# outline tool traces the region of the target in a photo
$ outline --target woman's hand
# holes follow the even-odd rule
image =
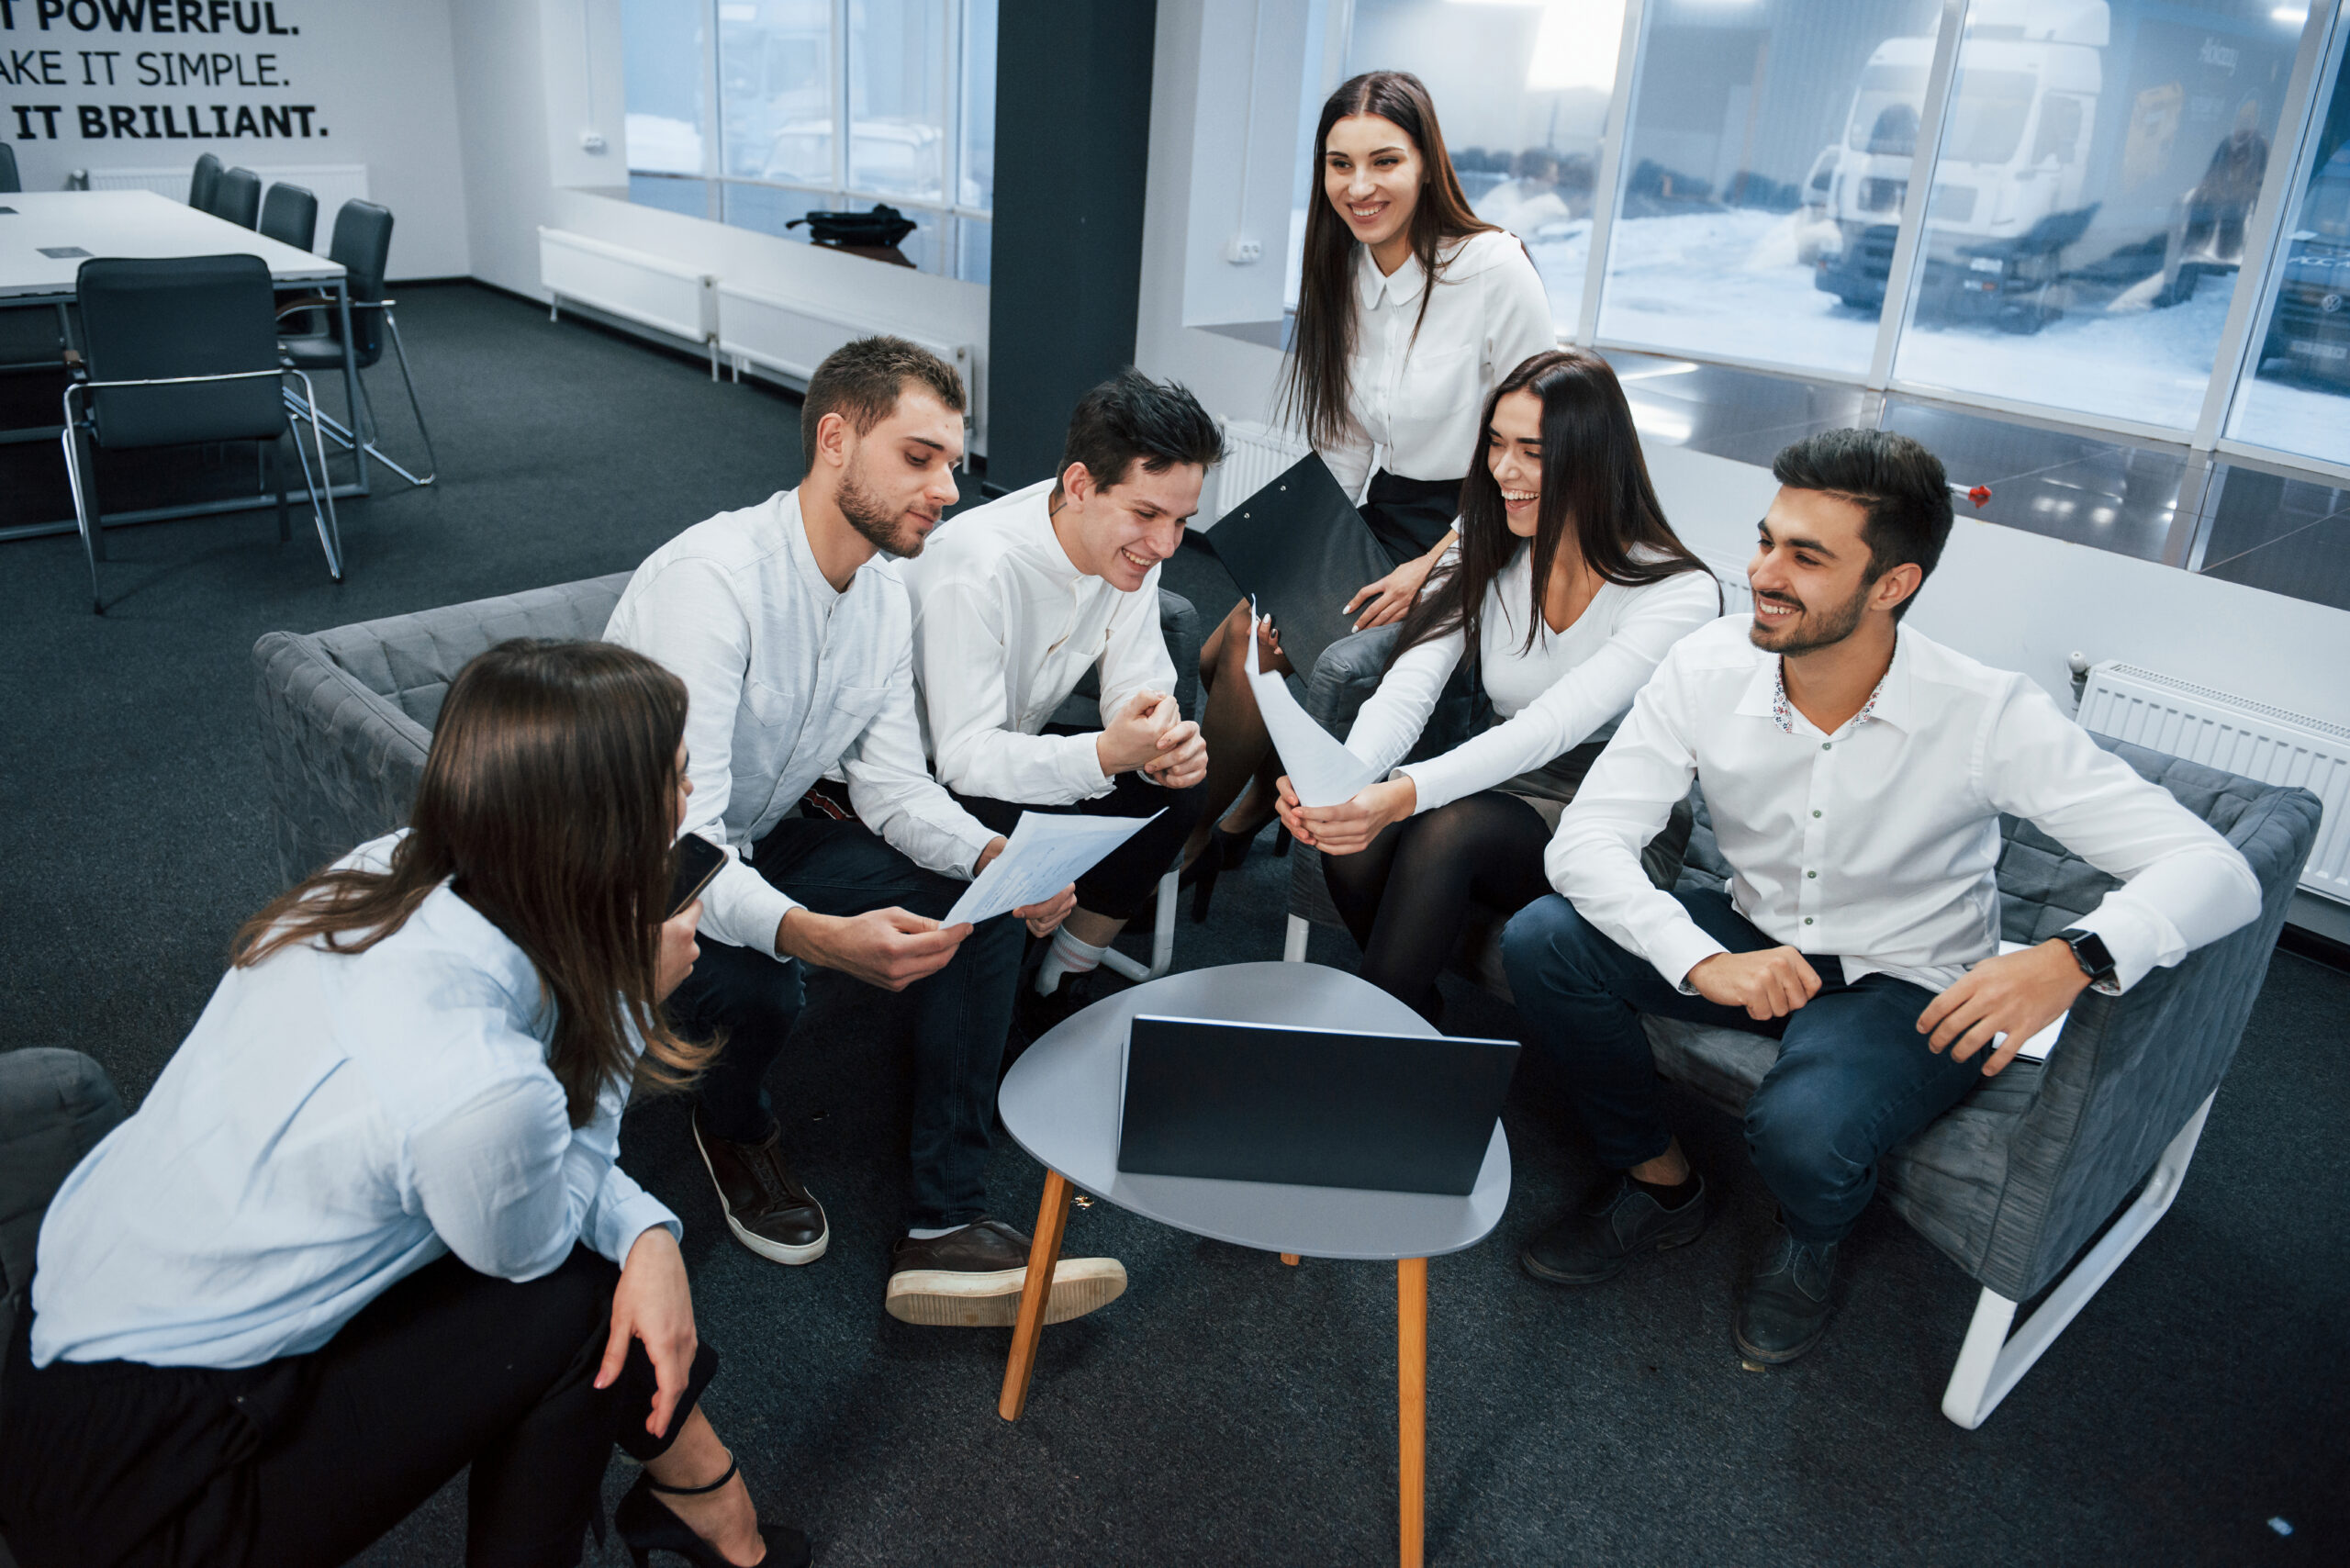
[[[641,1233],[632,1245],[614,1294],[608,1345],[593,1385],[599,1389],[609,1386],[621,1374],[632,1338],[642,1341],[655,1373],[656,1390],[646,1428],[656,1439],[666,1435],[678,1401],[686,1390],[698,1343],[687,1272],[676,1238],[665,1226],[655,1226]]]
[[[1024,922],[1030,933],[1039,939],[1050,937],[1077,908],[1075,888],[1071,883],[1051,898],[1039,903],[1014,909],[1012,913]]]
[[[656,966],[656,1002],[665,1002],[688,976],[699,956],[696,935],[702,905],[699,898],[665,922],[660,929]]]
[[[1382,626],[1401,619],[1414,603],[1438,559],[1434,554],[1405,561],[1385,577],[1365,586],[1345,606],[1345,613],[1353,614],[1361,606],[1361,613],[1353,625],[1358,632]]]
[[[1327,808],[1298,808],[1293,813],[1311,839],[1300,834],[1301,842],[1311,842],[1325,854],[1345,856],[1365,849],[1388,826],[1413,815],[1416,808],[1416,787],[1408,776],[1367,786],[1348,801]]]

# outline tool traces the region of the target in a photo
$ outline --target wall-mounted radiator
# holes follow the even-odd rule
[[[308,190],[319,200],[319,245],[322,248],[331,235],[334,216],[345,200],[370,200],[368,169],[364,164],[249,164],[265,186],[283,182]],[[86,170],[86,186],[93,190],[146,189],[184,203],[189,195],[194,159],[184,164]]]
[[[647,326],[710,350],[713,380],[717,374],[717,319],[712,275],[690,266],[576,234],[541,227],[539,232],[542,285],[558,304],[565,299]]]
[[[714,286],[717,351],[741,369],[755,365],[802,389],[821,362],[836,349],[858,338],[884,332],[902,337],[926,349],[955,367],[966,385],[966,431],[973,424],[972,411],[980,406],[980,390],[974,383],[975,354],[971,344],[932,342],[887,321],[854,319],[721,280]]]
[[[1215,472],[1213,500],[1203,504],[1194,526],[1204,529],[1303,458],[1310,449],[1306,442],[1285,430],[1248,421],[1228,420],[1222,425],[1225,457]]]
[[[2092,666],[2087,675],[2077,718],[2092,733],[2117,738],[2272,784],[2301,786],[2317,795],[2324,806],[2319,834],[2300,884],[2304,890],[2350,902],[2350,729],[2121,663],[2108,661]]]

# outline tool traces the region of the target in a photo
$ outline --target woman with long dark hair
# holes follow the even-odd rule
[[[1509,373],[1484,403],[1484,458],[1465,481],[1457,547],[1407,615],[1390,667],[1349,732],[1348,748],[1386,777],[1337,807],[1302,808],[1285,778],[1279,780],[1281,818],[1301,842],[1318,848],[1332,899],[1364,954],[1362,975],[1433,1018],[1436,978],[1449,958],[1472,902],[1506,915],[1548,892],[1542,854],[1564,805],[1638,692],[1674,642],[1721,612],[1718,584],[1668,525],[1651,484],[1628,408],[1612,369],[1595,353],[1569,348],[1538,353]],[[1473,660],[1497,722],[1438,757],[1403,765],[1454,669]],[[1655,849],[1673,872],[1688,833],[1685,820]]]
[[[512,642],[468,663],[447,692],[408,831],[368,844],[272,902],[239,932],[229,972],[140,1108],[73,1170],[44,1217],[28,1316],[13,1335],[0,1425],[0,1527],[24,1568],[344,1562],[469,1464],[468,1563],[576,1564],[615,1440],[645,1465],[615,1520],[637,1557],[658,1546],[699,1563],[805,1563],[799,1532],[760,1524],[731,1458],[697,1406],[717,1359],[697,1338],[675,1217],[617,1166],[618,1124],[633,1085],[675,1086],[698,1071],[708,1053],[671,1035],[659,1006],[693,964],[699,903],[669,915],[672,846],[686,799],[683,685],[643,656],[610,644]]]
[[[1519,241],[1472,213],[1450,161],[1427,89],[1412,73],[1378,71],[1345,82],[1322,106],[1315,139],[1324,197],[1308,207],[1299,305],[1281,404],[1285,422],[1304,434],[1358,506],[1393,569],[1371,583],[1329,582],[1328,601],[1343,603],[1360,631],[1402,619],[1450,542],[1462,487],[1462,461],[1477,450],[1476,412],[1509,368],[1557,342],[1541,281]],[[1200,670],[1210,694],[1202,721],[1209,756],[1206,810],[1187,853],[1192,858],[1210,846],[1209,832],[1253,777],[1262,786],[1219,846],[1211,870],[1237,861],[1272,811],[1268,742],[1240,662],[1257,646],[1245,601],[1207,639]],[[1321,645],[1262,638],[1263,666],[1310,672]],[[1266,605],[1278,633],[1284,606]]]

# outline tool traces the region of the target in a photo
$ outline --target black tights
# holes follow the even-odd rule
[[[1351,856],[1321,856],[1326,882],[1337,910],[1364,955],[1360,975],[1434,1020],[1439,1006],[1434,982],[1452,955],[1472,902],[1501,915],[1511,914],[1550,891],[1541,864],[1550,833],[1539,812],[1521,799],[1487,790],[1387,827],[1362,851]]]

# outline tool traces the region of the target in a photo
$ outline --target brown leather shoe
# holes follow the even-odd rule
[[[756,1144],[734,1143],[706,1133],[697,1110],[692,1120],[696,1143],[722,1202],[728,1226],[736,1239],[756,1254],[781,1264],[809,1264],[825,1252],[829,1238],[828,1222],[820,1204],[797,1179],[780,1157],[780,1126],[774,1126],[766,1139]]]
[[[941,1237],[924,1241],[904,1237],[895,1243],[885,1306],[891,1316],[912,1324],[958,1327],[1008,1327],[1015,1322],[1024,1282],[1031,1238],[1006,1224],[984,1217]],[[1114,1258],[1061,1258],[1056,1266],[1045,1322],[1058,1323],[1084,1315],[1118,1298],[1127,1286],[1125,1267]]]

